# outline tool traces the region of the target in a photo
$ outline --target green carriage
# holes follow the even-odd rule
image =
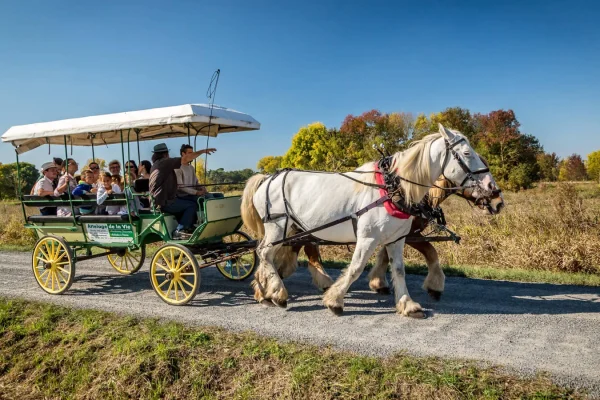
[[[193,299],[200,287],[200,269],[214,265],[227,279],[242,280],[251,275],[257,263],[255,251],[256,241],[240,229],[242,225],[240,213],[241,196],[226,196],[218,194],[206,199],[198,199],[197,226],[188,240],[173,240],[171,234],[177,225],[177,216],[162,212],[155,206],[149,193],[149,179],[138,179],[126,185],[125,194],[111,194],[102,205],[126,207],[127,213],[122,215],[77,215],[76,207],[96,205],[96,195],[73,196],[70,191],[60,196],[44,196],[20,195],[26,229],[33,229],[38,239],[33,251],[32,266],[36,281],[43,290],[51,294],[63,294],[71,285],[75,276],[76,262],[105,256],[109,264],[121,274],[129,275],[139,271],[145,261],[147,245],[162,244],[155,252],[150,262],[150,280],[153,288],[162,300],[173,305],[183,305]],[[20,154],[44,145],[60,145],[67,157],[72,146],[93,146],[101,145],[120,144],[124,166],[126,157],[131,160],[131,143],[137,144],[138,158],[140,141],[187,137],[189,142],[198,135],[215,137],[221,133],[255,130],[260,129],[260,124],[250,116],[227,108],[203,105],[178,106],[11,127],[2,137],[2,141],[12,143],[16,150],[18,164]],[[44,207],[70,207],[71,216],[33,215],[28,210]],[[149,198],[150,206],[145,209],[136,209],[135,195]]]

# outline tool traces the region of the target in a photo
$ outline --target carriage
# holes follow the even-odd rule
[[[161,299],[170,305],[183,305],[191,301],[199,290],[201,269],[215,265],[221,274],[231,280],[243,280],[251,275],[257,264],[256,241],[239,229],[243,226],[240,214],[241,196],[228,196],[218,193],[206,199],[198,199],[197,226],[188,240],[173,240],[171,234],[177,225],[177,216],[162,212],[155,206],[149,193],[149,179],[139,179],[126,183],[125,194],[112,194],[103,205],[125,206],[128,212],[122,215],[76,215],[75,207],[96,205],[96,195],[73,196],[68,189],[62,196],[22,195],[19,165],[19,155],[41,146],[61,146],[67,159],[74,146],[91,146],[94,159],[94,146],[120,144],[123,163],[131,158],[131,144],[137,145],[138,161],[140,157],[140,141],[159,140],[170,138],[187,138],[189,143],[198,136],[215,137],[221,133],[260,130],[260,124],[249,115],[229,109],[211,105],[190,104],[178,106],[63,120],[11,127],[2,137],[2,141],[12,143],[16,150],[18,187],[26,228],[34,231],[37,239],[32,256],[32,269],[36,280],[41,289],[50,294],[61,294],[68,290],[74,280],[77,262],[97,258],[104,258],[119,274],[128,275],[138,272],[144,263],[148,246],[157,247],[151,260],[149,274],[152,287]],[[71,209],[71,216],[33,215],[31,211],[42,207],[67,207]],[[150,200],[150,207],[136,211],[133,196],[144,196]]]

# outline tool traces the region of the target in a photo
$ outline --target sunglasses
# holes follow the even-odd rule
[[[99,170],[99,167],[90,167],[90,170]]]

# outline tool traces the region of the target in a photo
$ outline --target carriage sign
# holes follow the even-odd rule
[[[87,232],[89,240],[102,243],[115,242],[125,243],[129,242],[133,242],[134,233],[131,224],[111,223],[108,224],[86,224]]]

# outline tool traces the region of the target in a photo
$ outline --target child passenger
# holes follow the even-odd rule
[[[93,171],[89,169],[82,171],[83,181],[80,181],[76,188],[72,192],[72,196],[79,196],[87,194],[94,194],[98,191],[94,186],[95,181]],[[78,209],[82,215],[86,215],[94,213],[96,206],[92,205],[93,206],[82,206]]]
[[[98,189],[97,200],[97,204],[100,206],[97,213],[100,214],[116,215],[120,210],[121,206],[115,205],[101,206],[108,197],[113,194],[118,194],[122,193],[120,188],[118,184],[113,183],[113,177],[110,172],[104,172],[100,174],[100,179],[97,185]]]

